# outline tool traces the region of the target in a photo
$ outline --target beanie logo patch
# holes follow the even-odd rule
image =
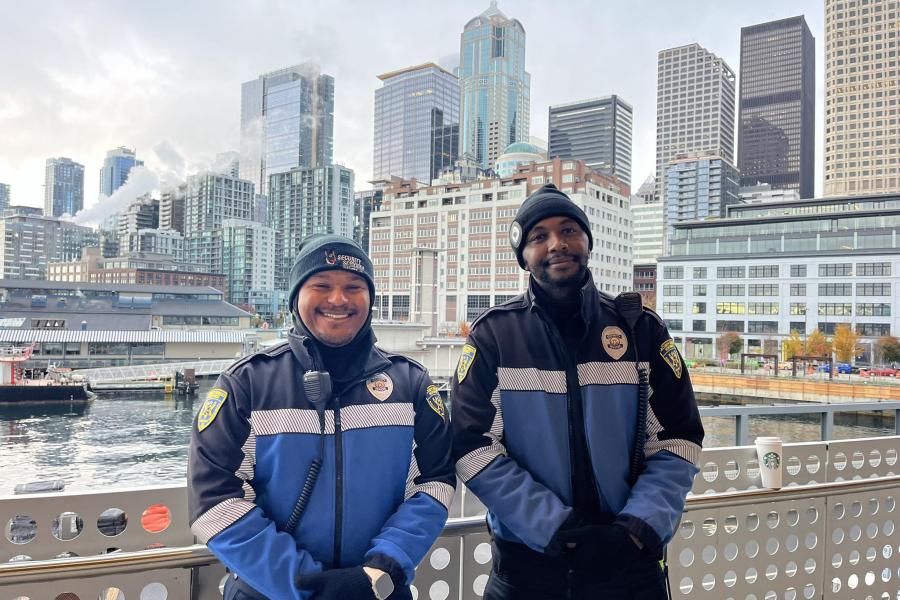
[[[325,250],[325,264],[332,266],[338,266],[342,269],[361,273],[365,272],[362,260],[358,257],[346,254],[338,254],[333,250]]]
[[[517,222],[513,222],[509,230],[509,241],[514,250],[518,248],[522,240],[522,230],[521,225]]]
[[[325,260],[326,264],[331,265],[336,265],[337,261],[336,253],[332,250],[325,250]]]

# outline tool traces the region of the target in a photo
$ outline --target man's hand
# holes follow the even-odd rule
[[[378,570],[365,567],[351,567],[353,568],[334,569],[310,575],[298,577],[296,584],[302,590],[312,592],[314,600],[376,600],[372,585],[372,580],[366,569],[377,575]]]
[[[603,564],[610,566],[624,565],[638,558],[642,549],[640,542],[623,527],[619,525],[590,525],[563,531],[557,535],[559,542],[569,545],[574,544],[573,554],[576,565],[587,567],[591,565]]]

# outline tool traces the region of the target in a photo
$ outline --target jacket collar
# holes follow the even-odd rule
[[[288,342],[292,352],[304,370],[317,370],[321,368],[321,361],[315,349],[316,341],[310,337],[298,333],[295,329],[291,329],[288,334]],[[361,378],[387,369],[393,364],[373,343],[366,359],[358,373],[349,373],[340,378],[345,380]]]
[[[580,310],[581,316],[585,325],[585,332],[589,329],[597,312],[597,307],[599,292],[594,283],[590,270],[587,270],[586,280],[578,292],[581,298],[581,306]],[[540,304],[535,295],[534,290],[534,286],[538,285],[534,280],[533,276],[529,276],[528,288],[525,294],[526,305],[531,312],[536,309],[541,309]]]

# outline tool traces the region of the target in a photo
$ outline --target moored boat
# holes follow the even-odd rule
[[[31,357],[33,346],[27,347],[0,347],[0,406],[20,405],[30,403],[53,403],[86,404],[92,402],[96,396],[88,387],[87,382],[74,380],[66,372],[51,369],[44,378],[37,379],[23,377],[23,364]]]

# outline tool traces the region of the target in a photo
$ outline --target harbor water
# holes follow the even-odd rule
[[[64,405],[46,407],[0,408],[0,496],[12,494],[15,484],[60,478],[65,481],[67,490],[79,491],[185,483],[186,465],[192,421],[213,381],[201,379],[197,397],[165,396],[162,391],[146,392],[104,392],[87,408]],[[819,416],[805,416],[759,417],[750,420],[751,439],[758,435],[778,435],[786,442],[812,441],[820,439]],[[894,435],[893,419],[874,415],[836,414],[834,434],[836,439]],[[733,446],[735,422],[730,418],[705,418],[706,438],[705,447]]]

